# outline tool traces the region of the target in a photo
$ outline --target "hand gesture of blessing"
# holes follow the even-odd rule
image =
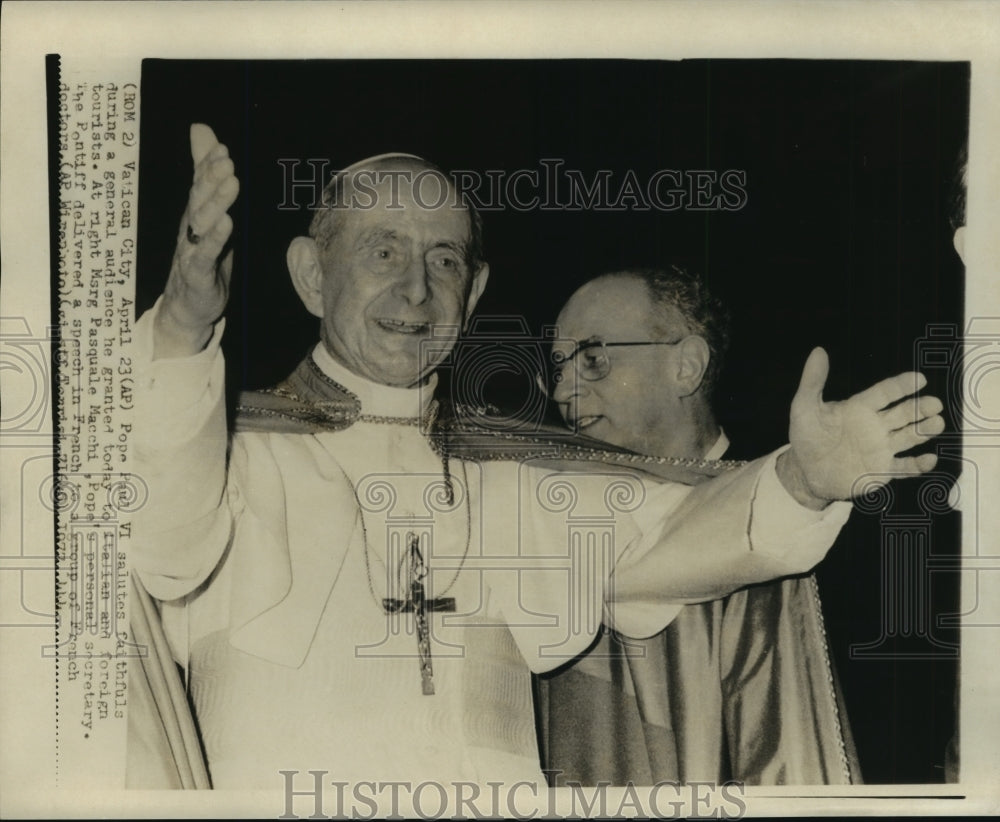
[[[227,301],[232,265],[232,250],[220,261],[220,255],[232,231],[232,220],[226,212],[236,199],[240,187],[227,148],[219,142],[211,128],[202,124],[192,124],[190,131],[191,152],[194,164],[194,175],[187,205],[181,221],[171,269],[154,327],[154,358],[189,356],[202,350],[211,337],[213,324],[223,313]]]

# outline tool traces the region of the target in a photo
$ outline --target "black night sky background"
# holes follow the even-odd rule
[[[797,60],[191,61],[143,62],[139,213],[139,312],[152,305],[165,280],[191,177],[188,124],[207,122],[230,150],[242,185],[233,211],[235,266],[225,342],[230,392],[272,384],[287,374],[318,338],[318,323],[298,302],[283,262],[288,242],[308,226],[310,193],[297,189],[298,209],[278,209],[287,198],[284,160],[299,159],[298,176],[309,174],[305,159],[329,160],[328,172],[385,150],[416,153],[448,169],[542,170],[542,158],[556,158],[589,180],[602,168],[612,171],[612,192],[630,169],[643,182],[660,169],[745,171],[746,203],[738,210],[496,210],[483,213],[490,283],[476,313],[481,317],[521,316],[535,337],[579,284],[601,272],[631,266],[682,263],[701,272],[733,313],[732,349],[724,368],[717,403],[720,420],[741,454],[759,455],[787,441],[788,407],[809,349],[822,344],[832,359],[826,399],[844,398],[887,376],[925,366],[930,392],[946,400],[947,442],[957,449],[954,374],[920,354],[931,331],[938,350],[963,326],[964,277],[948,225],[948,194],[957,154],[967,137],[969,72],[967,63]],[[944,747],[953,732],[958,632],[938,623],[958,608],[958,573],[920,570],[924,593],[893,631],[884,611],[894,572],[882,566],[887,533],[908,518],[917,542],[937,558],[958,554],[959,518],[932,501],[927,483],[949,484],[958,460],[941,458],[934,477],[895,483],[893,499],[882,512],[856,511],[819,572],[831,652],[839,671],[866,783],[941,782]],[[534,390],[526,373],[483,387],[489,399],[517,407],[519,393]]]

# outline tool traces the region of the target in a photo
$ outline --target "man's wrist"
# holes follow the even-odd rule
[[[153,359],[180,358],[194,355],[203,351],[212,338],[214,325],[212,323],[206,324],[187,325],[178,321],[174,315],[168,302],[164,301],[154,317],[153,330]]]
[[[775,467],[778,477],[786,491],[801,505],[811,510],[818,511],[822,510],[828,506],[832,500],[817,496],[810,488],[806,480],[805,473],[792,447],[778,455]]]

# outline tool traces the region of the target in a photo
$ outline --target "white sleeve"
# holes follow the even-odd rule
[[[232,520],[226,501],[226,456],[227,438],[224,402],[224,363],[219,344],[224,324],[219,322],[206,349],[191,357],[153,360],[153,321],[160,302],[138,320],[135,331],[137,379],[135,428],[133,434],[134,473],[148,488],[148,501],[136,514],[134,545],[131,561],[152,596],[165,600],[174,599],[192,591],[212,572],[228,542]]]
[[[495,556],[508,555],[489,575],[493,598],[530,668],[542,672],[572,659],[589,645],[603,621],[628,637],[652,636],[672,621],[684,604],[715,599],[744,586],[810,570],[824,556],[850,512],[850,504],[834,504],[819,512],[803,508],[785,491],[775,471],[776,453],[695,487],[647,481],[622,470],[576,472],[543,470],[523,465],[500,481],[498,467],[489,466],[491,498],[498,515],[487,532],[508,534]]]
[[[484,577],[490,591],[491,607],[507,625],[526,663],[535,672],[546,671],[568,662],[587,649],[601,627],[607,586],[619,547],[640,538],[631,517],[621,512],[642,497],[642,481],[618,468],[605,473],[560,471],[512,462],[484,462],[487,493],[484,502],[483,547]]]
[[[662,630],[675,617],[680,605],[719,598],[745,586],[811,570],[824,557],[850,514],[851,503],[836,502],[817,512],[801,506],[783,487],[775,471],[779,451],[694,487],[665,484],[648,488],[646,503],[634,516],[642,536],[621,553],[609,587],[606,619],[622,634],[634,637],[650,636]]]
[[[761,472],[752,504],[749,534],[749,550],[772,558],[788,565],[790,573],[803,573],[810,570],[823,559],[847,520],[853,507],[852,503],[844,501],[832,502],[823,509],[818,511],[807,508],[796,501],[783,486],[778,476],[776,466],[778,456],[791,446],[785,446],[767,457],[764,468]]]

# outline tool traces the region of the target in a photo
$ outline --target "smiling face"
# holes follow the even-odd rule
[[[351,371],[376,382],[394,386],[413,386],[427,377],[447,355],[485,286],[488,267],[470,270],[468,250],[471,234],[470,216],[466,208],[454,207],[454,190],[443,198],[439,175],[426,175],[427,167],[420,162],[394,159],[390,169],[380,165],[372,170],[392,174],[366,175],[365,185],[347,186],[344,195],[359,204],[337,215],[338,226],[326,247],[317,250],[321,269],[322,341],[331,355]],[[433,345],[427,345],[434,331]]]
[[[567,423],[589,436],[643,453],[662,453],[665,428],[682,412],[674,377],[676,370],[677,347],[659,346],[610,347],[606,349],[612,366],[607,376],[597,381],[587,381],[572,371],[576,359],[565,367],[562,381],[557,384],[553,397]],[[553,348],[566,357],[573,352],[569,339],[579,344],[596,338],[608,342],[675,340],[685,335],[680,327],[669,337],[653,312],[651,297],[644,283],[631,276],[605,276],[587,283],[572,296],[558,317],[559,342]]]

